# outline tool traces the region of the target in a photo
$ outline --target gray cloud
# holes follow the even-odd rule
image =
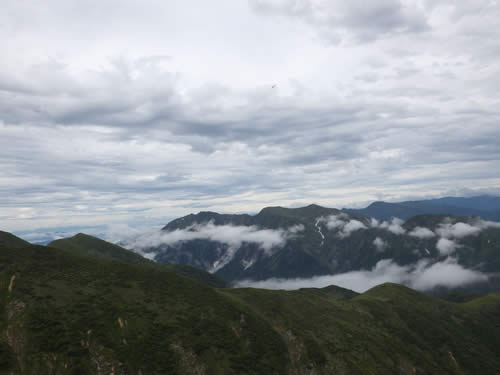
[[[309,1],[232,2],[216,4],[149,1],[142,3],[51,0],[46,4],[5,0],[0,17],[0,39],[5,52],[0,65],[0,227],[9,231],[73,225],[115,224],[156,225],[198,209],[232,212],[254,212],[267,204],[291,206],[310,201],[337,208],[381,199],[392,200],[438,196],[457,191],[500,192],[496,168],[500,159],[497,92],[500,85],[498,5],[490,1],[428,2],[385,0],[378,3]],[[280,15],[280,23],[268,18]]]
[[[355,271],[342,274],[315,277],[308,279],[270,279],[262,281],[241,281],[235,287],[248,287],[270,289],[278,289],[293,290],[303,288],[321,288],[331,285],[335,285],[359,292],[363,292],[375,286],[385,282],[389,282],[403,284],[421,291],[431,290],[436,287],[454,288],[488,280],[488,276],[478,271],[466,269],[457,263],[456,259],[449,257],[443,261],[432,264],[427,260],[422,260],[415,264],[407,266],[401,266],[388,259],[379,261],[372,270]]]
[[[323,1],[303,0],[299,1],[287,0],[275,0],[271,1],[259,0],[249,0],[252,9],[258,13],[270,15],[279,15],[299,19],[315,28],[320,36],[330,42],[338,43],[349,37],[357,42],[367,42],[385,36],[403,33],[412,33],[426,31],[429,27],[426,18],[426,14],[419,8],[408,2],[402,2],[398,0],[385,0],[374,3],[368,3],[356,0],[347,2],[337,1]]]

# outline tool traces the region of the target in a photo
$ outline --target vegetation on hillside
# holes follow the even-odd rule
[[[0,241],[0,374],[303,374],[500,374],[500,295],[493,294],[463,303],[453,303],[426,296],[399,285],[385,284],[360,295],[340,288],[305,289],[292,292],[249,289],[213,289],[162,267],[148,264],[131,264],[103,257],[83,256],[74,251],[26,244],[18,248],[20,242],[10,239]]]

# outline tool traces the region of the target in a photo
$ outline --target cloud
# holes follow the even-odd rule
[[[500,223],[496,222],[482,220],[480,219],[476,219],[469,223],[461,222],[451,223],[449,218],[447,221],[440,224],[436,230],[436,233],[440,236],[444,238],[453,239],[453,238],[458,239],[465,238],[463,237],[478,235],[482,231],[489,228],[500,228]]]
[[[437,249],[441,255],[449,255],[455,252],[456,249],[462,246],[451,240],[450,240],[446,238],[441,238],[437,241],[436,246]]]
[[[270,279],[262,281],[251,281],[247,280],[236,283],[236,287],[248,287],[268,289],[278,289],[293,290],[303,288],[321,288],[331,285],[335,285],[356,291],[361,293],[375,286],[386,282],[399,283],[421,291],[431,290],[436,287],[454,288],[488,280],[488,276],[478,271],[467,269],[457,263],[456,259],[450,257],[443,261],[433,264],[428,260],[422,260],[412,265],[406,266],[401,266],[388,259],[379,261],[373,269],[366,271],[354,271],[342,274],[315,277],[307,279]]]
[[[303,0],[299,1],[285,0],[250,0],[250,5],[253,10],[261,14],[283,16],[300,20],[314,28],[320,36],[331,43],[339,43],[345,39],[357,42],[365,42],[372,41],[378,38],[403,33],[413,33],[425,31],[429,28],[425,13],[413,4],[408,2],[402,2],[398,0],[385,0],[374,3],[367,3],[360,0],[353,0],[346,2],[332,0],[328,1],[324,0]]]
[[[406,1],[387,0],[374,2],[313,0],[233,2],[176,2],[148,0],[144,3],[84,0],[50,0],[50,6],[35,2],[2,1],[0,44],[5,50],[0,63],[0,227],[13,231],[72,225],[127,223],[134,226],[156,225],[194,211],[255,212],[267,205],[292,206],[313,201],[328,207],[346,207],[354,203],[378,200],[395,201],[445,195],[451,191],[499,192],[498,163],[500,159],[497,94],[500,87],[498,3],[487,1]],[[280,16],[282,22],[275,22],[268,17]],[[456,95],[472,90],[475,95]]]
[[[374,246],[375,245],[377,252],[382,252],[387,248],[388,244],[387,242],[383,240],[379,237],[376,237],[373,242]]]
[[[444,238],[455,238],[459,239],[467,236],[476,235],[481,231],[481,227],[471,225],[467,223],[461,222],[452,224],[450,223],[441,223],[436,230],[437,234]]]
[[[367,229],[366,225],[359,221],[354,219],[349,219],[349,215],[342,213],[337,215],[331,215],[325,218],[321,218],[317,219],[316,223],[324,222],[329,230],[338,230],[337,235],[338,237],[343,238],[349,237],[353,232],[359,230],[363,229]]]
[[[292,226],[286,229],[261,229],[255,226],[216,225],[211,221],[207,223],[194,224],[186,228],[169,231],[157,231],[147,233],[127,239],[121,242],[121,245],[138,253],[150,259],[154,259],[158,253],[165,250],[160,248],[163,246],[175,246],[180,243],[196,240],[205,240],[212,241],[227,245],[223,250],[223,255],[214,263],[210,272],[215,272],[223,267],[232,260],[237,251],[243,244],[248,243],[256,244],[263,252],[267,256],[271,255],[274,249],[283,247],[287,241],[297,237],[297,235],[304,230],[304,226],[300,224]]]
[[[175,245],[176,243],[197,240],[208,240],[226,244],[234,248],[238,248],[244,243],[255,243],[268,254],[272,248],[283,246],[287,240],[292,238],[304,229],[303,225],[292,226],[286,230],[282,229],[275,230],[269,229],[260,229],[254,226],[216,225],[212,221],[202,224],[195,224],[183,229],[177,229],[173,231],[159,231],[139,236],[128,243],[128,246],[135,249],[142,249],[164,245]]]
[[[435,237],[436,235],[434,232],[427,228],[418,226],[408,233],[409,237],[410,236],[416,237],[422,239],[427,239]]]
[[[445,261],[432,264],[428,262],[424,261],[419,262],[416,268],[413,272],[413,277],[412,277],[409,285],[415,289],[424,291],[439,287],[454,288],[478,282],[483,282],[488,280],[488,276],[478,271],[467,269],[457,263],[456,258],[448,257]]]
[[[390,222],[386,221],[381,222],[377,220],[372,218],[370,224],[371,228],[376,228],[385,229],[394,234],[398,235],[402,235],[406,233],[406,231],[402,226],[403,223],[404,225],[404,221],[398,218],[394,217]]]

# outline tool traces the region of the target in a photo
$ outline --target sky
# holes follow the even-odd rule
[[[315,203],[331,207],[359,207],[375,200],[393,201],[454,195],[500,194],[500,42],[500,3],[490,0],[380,0],[375,2],[328,0],[181,0],[97,0],[2,0],[0,24],[0,230],[27,234],[81,228],[110,232],[157,228],[174,218],[203,210],[252,214],[269,205],[300,206]]]

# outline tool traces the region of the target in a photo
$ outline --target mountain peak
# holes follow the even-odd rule
[[[0,231],[0,246],[21,247],[23,247],[30,244],[26,241],[8,232]]]

